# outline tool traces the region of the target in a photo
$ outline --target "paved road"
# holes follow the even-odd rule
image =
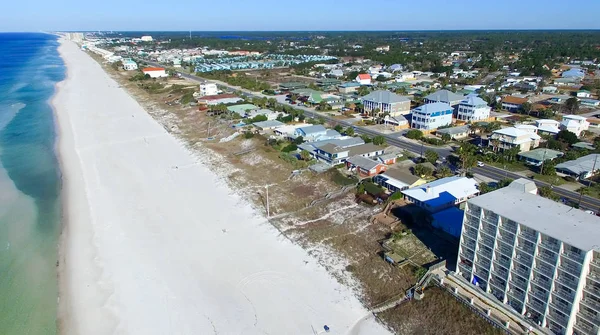
[[[388,144],[404,149],[419,155],[423,154],[425,150],[430,149],[436,151],[440,157],[446,157],[451,154],[451,149],[443,148],[431,147],[401,139],[396,135],[385,134],[372,130],[361,127],[354,126],[355,132],[360,135],[379,136],[384,136]],[[586,196],[580,197],[579,193],[563,189],[559,187],[553,187],[553,191],[561,197],[568,200],[572,203],[576,204],[580,203],[581,208],[591,210],[595,212],[600,212],[600,200]],[[514,179],[523,178],[523,176],[509,171],[486,165],[486,166],[474,168],[470,171],[495,180],[499,180],[507,178]],[[291,105],[295,108],[302,109],[307,117],[314,118],[322,118],[334,126],[338,124],[344,127],[353,126],[350,122],[333,118],[328,115],[303,106]],[[219,81],[213,80],[209,80],[223,87],[240,91],[247,97],[274,98],[265,94],[254,92]],[[179,72],[181,76],[192,81],[200,82],[208,80],[197,76],[182,72]],[[164,65],[155,62],[144,60],[150,65],[159,67]],[[537,186],[550,186],[550,184],[540,181],[535,181]]]

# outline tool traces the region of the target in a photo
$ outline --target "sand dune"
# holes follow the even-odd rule
[[[279,236],[277,231],[247,203],[232,192],[218,174],[206,167],[146,113],[143,108],[114,82],[94,60],[70,42],[63,42],[59,49],[68,69],[68,79],[61,83],[54,101],[60,132],[59,148],[65,183],[65,228],[62,236],[60,275],[61,288],[59,324],[64,334],[313,334],[323,332],[323,324],[331,327],[331,334],[388,334],[385,329],[374,322],[349,289],[339,284],[301,248]]]

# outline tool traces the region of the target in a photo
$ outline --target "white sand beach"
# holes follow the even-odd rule
[[[68,68],[68,78],[58,85],[58,91],[53,101],[57,116],[59,135],[59,151],[64,179],[65,222],[61,241],[59,326],[62,334],[321,334],[325,324],[331,328],[330,334],[388,334],[387,330],[373,320],[348,288],[338,283],[301,248],[288,241],[243,199],[232,191],[216,172],[209,169],[144,111],[142,107],[112,80],[95,61],[71,42],[62,42],[59,50]]]

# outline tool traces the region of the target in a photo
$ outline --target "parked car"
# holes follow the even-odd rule
[[[480,161],[478,161],[477,164],[478,167],[483,167],[484,165],[484,163]]]

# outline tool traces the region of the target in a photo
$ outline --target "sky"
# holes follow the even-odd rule
[[[4,2],[0,16],[0,31],[94,31],[98,30],[131,31],[208,31],[339,30],[412,30],[513,29],[600,29],[600,0],[582,0],[575,2],[560,0],[501,0],[497,1],[475,0],[452,1],[448,0],[304,0],[296,1],[274,0],[161,0],[106,0],[102,1],[68,0],[18,0]]]

